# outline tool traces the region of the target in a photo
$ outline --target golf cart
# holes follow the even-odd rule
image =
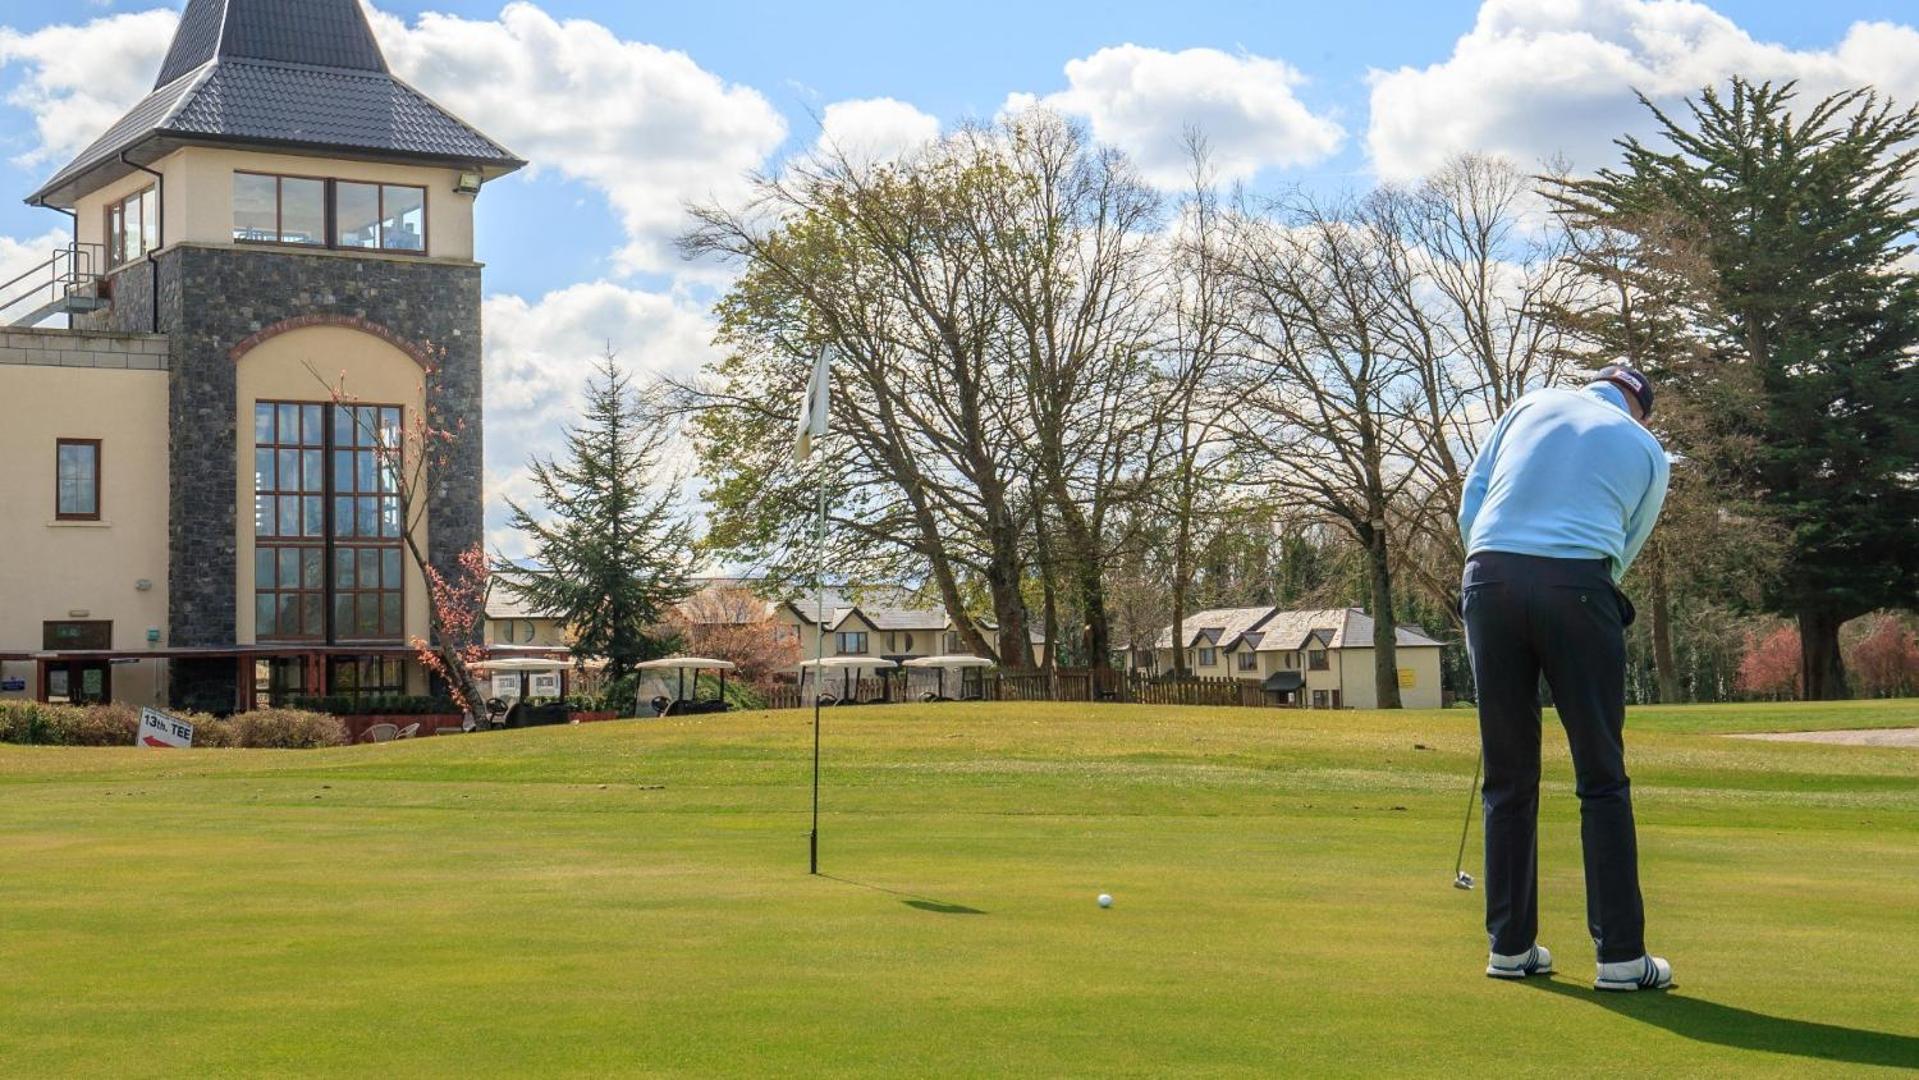
[[[923,692],[919,699],[923,701],[981,700],[978,692],[965,694],[964,671],[968,669],[981,670],[996,666],[994,661],[986,658],[967,654],[950,654],[912,658],[904,661],[902,667],[909,669],[933,669],[937,676],[937,690]],[[961,672],[958,698],[946,696],[945,676],[948,669],[955,669]]]
[[[649,703],[655,716],[661,717],[726,712],[732,707],[725,699],[726,672],[736,668],[732,662],[719,659],[695,657],[668,657],[635,664],[635,670],[646,672],[661,672],[662,683],[666,672],[677,672],[677,694],[670,698],[663,694],[656,695]],[[716,670],[719,678],[718,694],[715,699],[703,701],[697,699],[697,680],[700,670]],[[692,675],[691,697],[689,697],[689,671]]]
[[[806,673],[809,669],[816,670],[815,683],[820,702],[827,705],[851,705],[862,704],[857,698],[857,671],[871,667],[877,674],[898,669],[897,662],[881,658],[862,656],[837,656],[803,661],[799,664],[802,699],[806,685]],[[842,693],[833,694],[827,681],[828,672],[841,671]]]

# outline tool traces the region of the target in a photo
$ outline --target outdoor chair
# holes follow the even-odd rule
[[[402,728],[397,732],[396,739],[410,739],[415,737],[418,733],[421,727],[421,723],[415,722],[408,725]]]
[[[399,729],[396,725],[389,723],[381,723],[370,726],[361,738],[363,742],[376,743],[395,740],[398,736]]]

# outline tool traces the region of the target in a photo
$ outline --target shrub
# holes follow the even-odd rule
[[[269,709],[237,714],[223,722],[231,731],[234,745],[246,748],[301,749],[346,745],[349,741],[347,726],[334,716],[321,713],[289,709]]]
[[[293,709],[339,716],[392,715],[458,715],[461,711],[458,705],[449,699],[429,696],[400,695],[355,697],[343,695],[331,695],[322,697],[296,696],[290,700]]]

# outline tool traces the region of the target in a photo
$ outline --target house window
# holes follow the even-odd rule
[[[325,246],[326,235],[328,181],[323,179],[235,172],[234,177],[234,221],[233,236],[236,241],[275,243],[308,246]]]
[[[494,641],[499,644],[532,644],[535,638],[536,628],[534,620],[517,620],[507,619],[494,622]]]
[[[1323,650],[1311,650],[1308,654],[1310,670],[1323,671],[1329,669],[1328,653]]]
[[[1312,695],[1313,705],[1314,708],[1327,708],[1329,705],[1329,693],[1325,690],[1315,690]]]
[[[397,696],[405,694],[404,660],[396,657],[367,656],[363,657],[337,657],[331,659],[328,684],[332,693],[353,698],[366,697]]]
[[[866,632],[840,632],[836,634],[836,651],[841,654],[862,655],[867,652],[868,636]]]
[[[1217,649],[1208,647],[1198,649],[1198,657],[1197,666],[1204,667],[1215,666],[1217,658]]]
[[[1238,670],[1242,672],[1249,672],[1256,671],[1258,666],[1258,658],[1256,653],[1250,652],[1243,652],[1238,654]]]
[[[359,182],[319,178],[235,172],[233,237],[237,242],[270,243],[422,254],[427,251],[426,187]]]
[[[57,439],[56,447],[56,520],[100,520],[101,441],[97,439]]]
[[[338,247],[422,253],[426,248],[426,188],[412,186],[336,181],[336,207],[337,223],[335,242]]]
[[[944,634],[944,651],[948,654],[958,654],[961,650],[961,635],[955,631],[949,631]]]
[[[117,267],[140,258],[158,247],[159,218],[156,189],[152,185],[106,207],[106,244],[108,268]]]
[[[402,636],[403,568],[399,500],[392,471],[378,468],[376,446],[398,446],[402,410],[388,406],[345,406],[332,408],[315,403],[258,402],[255,411],[255,570],[256,638],[260,640],[392,640]]]

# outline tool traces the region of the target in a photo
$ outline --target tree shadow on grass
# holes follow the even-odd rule
[[[820,873],[821,878],[842,884],[907,898],[902,901],[907,906],[919,910],[942,914],[963,915],[986,915],[986,911],[893,889]]]
[[[1919,1037],[1774,1016],[1685,996],[1675,991],[1658,992],[1606,993],[1554,978],[1524,980],[1526,985],[1562,996],[1574,998],[1689,1039],[1719,1045],[1802,1057],[1810,1059],[1919,1069]]]

